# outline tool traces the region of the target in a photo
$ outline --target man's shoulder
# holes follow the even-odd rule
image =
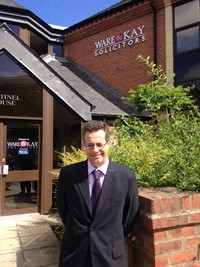
[[[79,162],[78,162],[64,166],[63,168],[62,166],[62,171],[68,171],[76,169],[85,168],[83,167],[87,166],[87,160]]]
[[[134,186],[137,182],[136,175],[135,171],[121,164],[114,162],[110,162],[110,172],[115,174],[124,185],[126,180],[128,183],[129,184],[133,181]],[[122,178],[124,179],[121,179]]]
[[[110,160],[110,165],[113,169],[118,170],[120,170],[126,172],[133,173],[134,171],[127,167],[121,164],[114,162]]]

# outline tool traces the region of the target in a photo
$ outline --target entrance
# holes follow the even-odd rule
[[[39,177],[39,163],[40,125],[32,123],[10,123],[0,122],[0,215],[7,215],[29,213],[34,212],[38,212]]]

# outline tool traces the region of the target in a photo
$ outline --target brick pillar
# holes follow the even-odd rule
[[[174,188],[152,188],[150,189],[140,189],[139,193],[140,197],[140,213],[139,220],[134,230],[136,235],[136,241],[129,245],[129,267],[196,267],[200,267],[200,194],[193,192],[183,192]]]

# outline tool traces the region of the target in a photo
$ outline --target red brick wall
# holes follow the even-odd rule
[[[136,60],[137,56],[141,54],[146,57],[150,56],[153,61],[154,53],[154,37],[153,12],[149,0],[147,0],[138,4],[107,17],[71,31],[68,31],[65,38],[65,56],[70,58],[79,64],[92,72],[126,95],[127,95],[129,89],[137,89],[138,84],[143,83],[147,80],[146,69],[144,65]],[[142,26],[145,25],[144,31],[145,35],[145,41],[129,46],[99,56],[95,56],[95,42],[128,30]],[[166,51],[165,44],[165,13],[163,5],[163,1],[157,1],[156,5],[158,9],[157,16],[157,48],[158,64],[162,64],[162,66],[165,70],[165,55]]]
[[[133,245],[129,245],[129,267],[199,267],[200,265],[200,194],[192,192],[183,192],[173,188],[162,188],[158,189],[140,189],[140,215],[139,222],[136,227],[137,231],[136,231],[137,242],[133,243]]]

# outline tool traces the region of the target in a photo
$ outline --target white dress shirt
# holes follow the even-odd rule
[[[94,177],[92,173],[95,169],[98,170],[102,171],[101,172],[100,181],[102,187],[104,180],[107,170],[109,163],[109,159],[107,159],[105,163],[101,166],[99,168],[95,168],[88,159],[88,170],[89,184],[90,196],[91,196],[95,178]]]

